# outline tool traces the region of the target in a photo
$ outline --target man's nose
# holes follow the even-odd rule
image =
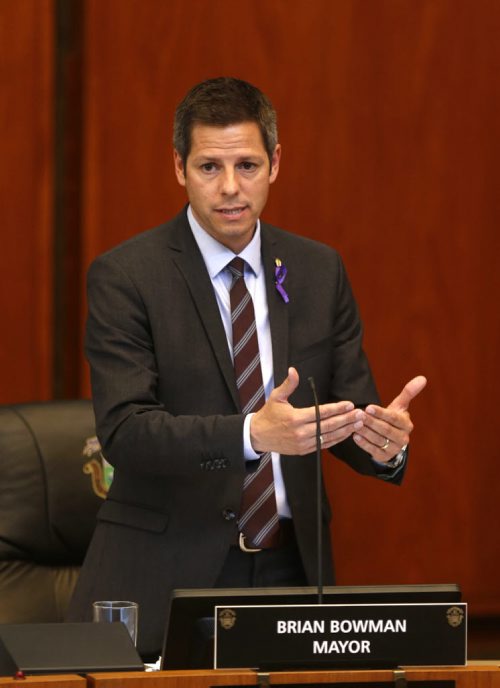
[[[238,190],[238,183],[237,176],[235,170],[231,168],[224,171],[221,178],[221,190],[223,194],[230,195],[234,195]]]

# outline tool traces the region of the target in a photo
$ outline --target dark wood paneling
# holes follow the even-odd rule
[[[52,384],[52,207],[53,182],[52,159],[53,131],[52,113],[53,105],[53,51],[52,0],[24,0],[20,2],[1,0],[0,5],[0,79],[2,94],[0,101],[0,188],[1,230],[0,271],[1,278],[0,299],[1,336],[0,341],[0,402],[46,399],[51,396]]]
[[[500,130],[498,76],[500,72],[500,5],[493,0],[475,2],[374,0],[269,0],[262,2],[155,0],[88,0],[85,6],[84,178],[83,189],[83,268],[99,252],[177,212],[184,200],[172,174],[170,128],[175,105],[190,85],[207,77],[228,73],[258,83],[271,97],[279,111],[283,155],[281,176],[273,190],[265,218],[291,230],[338,246],[346,261],[366,325],[366,343],[384,400],[389,401],[409,377],[422,372],[429,377],[429,389],[414,403],[415,432],[407,481],[400,489],[365,480],[328,461],[326,480],[335,505],[334,536],[339,583],[458,581],[475,612],[500,611],[500,550],[494,529],[500,515],[495,419],[499,340],[497,247]],[[82,365],[82,392],[88,392],[87,371]]]
[[[83,74],[84,69],[82,39],[84,0],[55,0],[55,127],[54,166],[55,203],[54,212],[55,272],[54,297],[54,397],[59,398],[74,398],[78,396],[80,384],[82,325],[81,319],[82,303],[82,291],[81,220],[82,216],[81,197],[83,145],[82,126]]]

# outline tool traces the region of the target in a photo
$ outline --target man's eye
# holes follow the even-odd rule
[[[215,164],[213,163],[206,163],[201,166],[201,169],[206,172],[213,172],[216,168]]]
[[[241,163],[240,167],[244,170],[246,171],[250,171],[256,168],[256,164],[252,162],[244,161],[246,162]]]

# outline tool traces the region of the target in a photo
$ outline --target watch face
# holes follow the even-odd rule
[[[407,445],[405,445],[399,452],[398,454],[386,463],[386,466],[390,468],[395,468],[402,464],[406,456]]]

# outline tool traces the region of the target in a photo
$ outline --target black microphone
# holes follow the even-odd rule
[[[322,473],[321,450],[321,436],[320,413],[314,378],[309,376],[308,381],[312,390],[314,401],[316,417],[316,495],[317,517],[317,565],[318,569],[317,578],[317,588],[318,604],[322,604],[323,600],[323,557],[322,534]]]

